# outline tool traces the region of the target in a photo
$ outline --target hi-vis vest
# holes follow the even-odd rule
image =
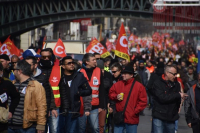
[[[153,73],[154,71],[155,70],[153,65],[149,68],[150,67],[146,67],[147,71],[148,69],[150,73]]]
[[[99,105],[99,94],[100,78],[101,72],[100,68],[96,67],[93,71],[90,81],[85,70],[83,69],[82,69],[79,71],[83,73],[85,78],[87,79],[89,84],[92,89],[92,99],[91,104],[95,106],[95,105]]]
[[[54,66],[53,66],[51,74],[49,80],[51,86],[53,91],[55,101],[56,107],[60,107],[61,102],[59,88],[59,84],[61,77],[61,69],[59,65],[59,60],[57,60],[54,62]]]

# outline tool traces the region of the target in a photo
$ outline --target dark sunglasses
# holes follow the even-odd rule
[[[168,71],[168,73],[173,74],[171,75],[176,76],[177,74],[178,73],[173,73]]]
[[[13,69],[13,71],[17,70],[21,70],[19,69]]]
[[[45,58],[50,59],[51,59],[52,56],[41,56],[41,59],[47,59]]]
[[[67,62],[69,63],[63,65],[68,65],[75,64],[75,62]]]
[[[11,64],[16,64],[18,62],[11,62]]]
[[[118,71],[112,71],[112,73],[116,73]]]
[[[100,60],[100,58],[96,58],[96,60]]]

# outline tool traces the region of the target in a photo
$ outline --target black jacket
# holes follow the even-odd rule
[[[181,101],[181,97],[179,93],[180,91],[180,84],[177,82],[172,82],[174,83],[165,80],[161,77],[154,82],[152,90],[151,89],[154,99],[154,104],[153,108],[152,113],[153,118],[156,118],[161,120],[170,121],[174,121],[178,119],[179,117],[178,113]]]
[[[194,94],[195,90],[193,89],[193,85],[197,84],[197,80],[196,82],[191,82],[187,85],[189,85],[189,89],[187,93],[188,95],[185,100],[184,103],[185,116],[187,124],[191,123],[193,124],[197,123],[200,119],[199,114],[197,111],[196,107],[195,92]],[[194,89],[198,89],[200,88],[196,88]]]
[[[49,69],[45,68],[42,68],[40,65],[40,70],[41,68],[43,75],[44,73],[45,77],[46,75],[48,82],[51,74],[52,68],[47,68]],[[51,94],[51,99],[50,110],[55,109],[56,109],[56,107],[53,93],[52,88],[51,89],[52,93]],[[52,67],[53,67],[53,66],[52,65]],[[51,86],[50,85],[50,87],[51,87]]]
[[[83,96],[88,96],[92,94],[92,90],[88,82],[84,76],[81,72],[78,71],[74,73],[73,76],[70,89],[70,95],[67,94],[67,89],[66,87],[68,83],[66,82],[64,74],[62,77],[59,84],[60,90],[61,102],[61,106],[62,110],[66,110],[74,112],[78,112],[80,111],[80,107],[81,103],[80,100],[80,96],[85,97]],[[73,114],[73,117],[78,117],[79,115],[78,113],[76,114],[77,113]],[[86,106],[88,105],[86,104],[83,105]],[[85,108],[87,107],[83,107]]]
[[[49,77],[47,77],[47,75],[40,70],[42,69],[37,68],[37,72],[36,75],[33,76],[34,78],[35,79],[42,84],[42,85],[45,89],[46,94],[47,108],[47,113],[50,109],[51,110],[53,109],[49,107],[54,106],[55,106],[54,98],[54,96],[52,99],[53,93],[53,92],[50,85],[49,81]],[[50,105],[53,104],[54,104],[54,105]]]
[[[9,113],[10,111],[13,115],[14,114],[15,108],[16,108],[18,104],[20,99],[20,95],[18,91],[17,93],[16,87],[8,80],[4,80],[3,78],[0,78],[0,96],[3,96],[5,93],[7,97],[7,99],[3,104],[1,100],[0,101],[0,107],[8,108],[7,107],[8,103],[8,99],[9,97],[11,98],[11,102],[9,108]],[[3,124],[5,123],[0,123],[0,132],[4,130],[7,130],[8,126],[8,124],[7,123]],[[1,113],[0,115],[2,115]]]

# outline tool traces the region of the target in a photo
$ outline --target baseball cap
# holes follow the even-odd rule
[[[42,56],[38,54],[32,49],[27,49],[23,54],[23,58],[25,59],[29,56],[34,57],[38,57],[38,58]]]

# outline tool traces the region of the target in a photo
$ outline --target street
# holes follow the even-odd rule
[[[138,133],[151,133],[151,112],[153,111],[149,110],[148,109],[147,107],[144,112],[145,114],[145,116],[140,116],[140,121],[138,127]],[[192,129],[188,127],[185,120],[184,111],[183,106],[180,114],[180,117],[178,125],[179,125],[178,129],[178,133],[192,133]]]

